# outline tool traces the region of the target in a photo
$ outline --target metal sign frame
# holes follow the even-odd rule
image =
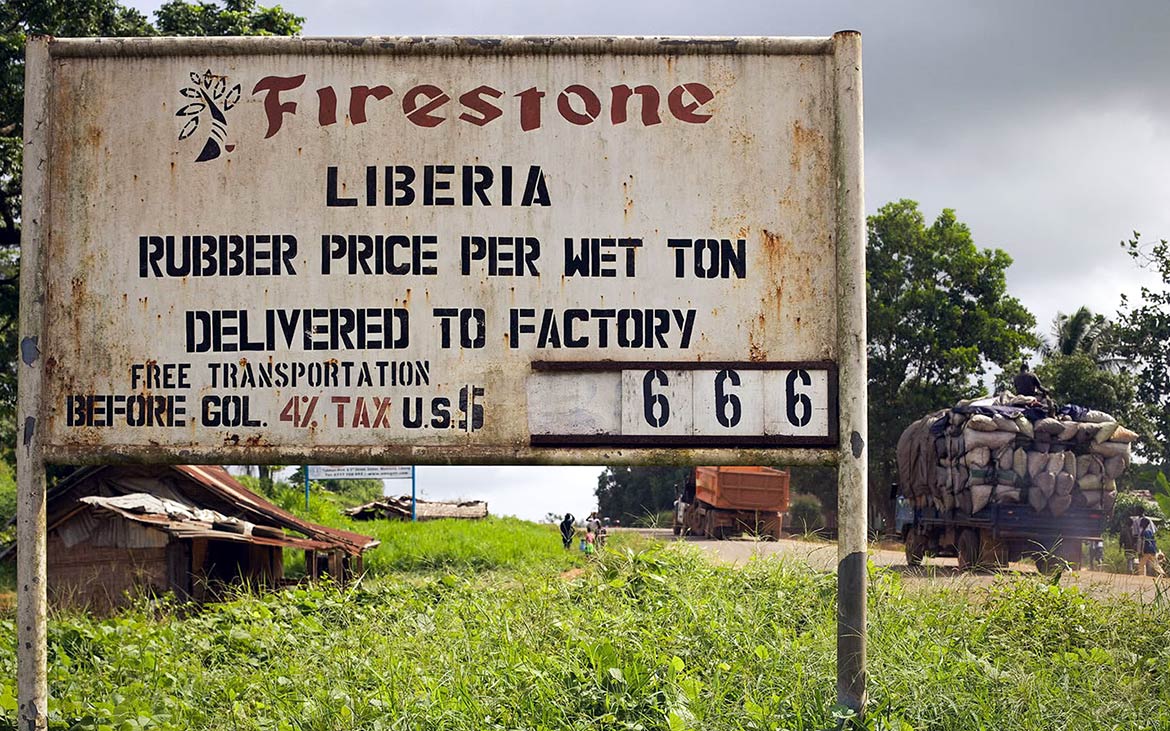
[[[344,53],[402,55],[437,54],[503,56],[527,54],[757,54],[829,56],[834,113],[832,182],[835,187],[836,301],[837,333],[835,375],[838,396],[832,440],[803,448],[760,449],[772,444],[725,443],[689,447],[676,455],[689,464],[754,464],[762,458],[772,463],[837,465],[839,486],[837,698],[841,705],[860,714],[865,706],[867,497],[865,258],[861,60],[861,36],[856,31],[842,31],[829,38],[397,38],[353,39],[251,38],[199,39],[30,39],[26,48],[25,135],[24,157],[17,466],[18,490],[18,711],[20,728],[43,729],[47,727],[46,638],[46,534],[45,467],[47,463],[147,462],[168,463],[219,462],[220,453],[145,448],[96,452],[81,446],[46,448],[42,388],[51,353],[42,353],[45,312],[47,249],[54,213],[51,209],[51,95],[55,58],[141,57],[179,55]],[[251,449],[239,455],[252,463],[290,463],[401,462],[404,451],[360,454],[285,447]],[[646,457],[635,444],[593,446],[567,451],[549,463],[637,463]],[[412,463],[451,462],[441,447],[410,449]],[[477,455],[482,463],[510,463],[508,453]]]

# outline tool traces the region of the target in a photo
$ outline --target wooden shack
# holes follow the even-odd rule
[[[415,518],[420,521],[448,518],[452,519],[475,520],[486,518],[488,514],[487,502],[481,500],[461,501],[437,501],[415,500]],[[395,520],[412,520],[411,496],[396,496],[390,496],[362,505],[346,509],[345,513],[356,520],[390,519]]]
[[[284,580],[284,548],[305,551],[307,573],[314,579],[325,573],[343,584],[362,570],[362,552],[379,544],[371,537],[305,522],[247,489],[221,466],[105,466],[80,469],[60,483],[47,494],[47,552],[48,590],[53,606],[84,607],[103,614],[139,595],[172,593],[180,599],[202,602],[219,598],[228,588],[244,584],[261,588],[279,586]],[[15,553],[13,545],[0,558]]]

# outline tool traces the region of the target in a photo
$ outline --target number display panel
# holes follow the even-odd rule
[[[555,362],[534,364],[535,373],[528,380],[529,427],[534,446],[778,447],[783,446],[831,447],[837,445],[837,371],[830,363],[663,363],[611,364]]]

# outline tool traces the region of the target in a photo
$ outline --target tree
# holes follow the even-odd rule
[[[1058,355],[1069,356],[1075,353],[1084,353],[1096,358],[1100,356],[1106,358],[1111,354],[1112,338],[1112,324],[1102,315],[1093,313],[1087,307],[1083,306],[1070,315],[1059,313],[1054,319],[1052,332],[1053,342],[1042,349],[1046,355]]]
[[[1045,359],[1035,370],[1057,404],[1075,404],[1110,413],[1129,428],[1140,428],[1141,417],[1133,414],[1136,394],[1134,379],[1129,372],[1116,372],[1103,368],[1090,354],[1083,352],[1074,352],[1070,354],[1054,354]]]
[[[608,467],[599,475],[596,493],[600,514],[618,518],[625,524],[632,524],[636,519],[671,509],[674,501],[691,469],[687,467]]]
[[[0,362],[0,460],[14,464],[18,323],[21,180],[24,86],[24,46],[29,35],[48,35],[60,37],[95,36],[150,36],[160,32],[171,35],[293,35],[299,33],[304,19],[278,7],[259,7],[254,0],[227,0],[222,8],[213,2],[188,3],[181,0],[170,0],[156,12],[157,28],[139,11],[123,6],[114,0],[10,0],[0,4],[0,351],[6,355]]]
[[[1033,332],[1036,318],[1015,298],[1006,293],[1006,273],[1012,258],[1000,249],[978,249],[967,226],[957,221],[954,211],[945,208],[929,227],[916,202],[905,199],[887,204],[868,220],[867,265],[869,439],[869,475],[871,504],[893,521],[888,489],[896,474],[895,448],[898,437],[910,421],[981,391],[978,380],[992,364],[1001,367],[1039,344]]]
[[[1136,375],[1137,401],[1149,423],[1149,438],[1138,442],[1136,447],[1140,454],[1159,465],[1163,474],[1170,475],[1170,244],[1164,239],[1153,245],[1142,244],[1139,232],[1134,232],[1133,238],[1122,242],[1122,246],[1139,267],[1157,272],[1161,281],[1160,287],[1141,287],[1140,302],[1132,305],[1123,294],[1117,327],[1117,350],[1131,363]]]
[[[164,35],[191,36],[240,36],[295,35],[300,32],[304,18],[285,11],[280,6],[264,7],[258,6],[255,0],[225,0],[223,9],[213,2],[186,2],[182,0],[171,0],[162,5],[155,14],[158,31]]]

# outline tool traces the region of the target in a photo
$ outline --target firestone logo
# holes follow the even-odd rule
[[[231,152],[235,145],[224,144],[227,126],[226,112],[233,108],[240,100],[241,88],[238,83],[229,89],[226,76],[213,74],[208,68],[202,75],[195,71],[190,72],[191,86],[182,87],[178,92],[185,98],[193,100],[178,110],[175,116],[188,118],[177,137],[181,141],[192,136],[202,125],[207,135],[204,145],[195,162],[202,162],[218,158],[224,150]]]
[[[574,82],[558,90],[532,86],[519,91],[495,88],[481,83],[466,91],[445,89],[432,83],[418,83],[397,90],[383,84],[358,84],[339,89],[329,84],[316,89],[314,95],[305,88],[306,74],[291,76],[265,76],[256,83],[251,93],[261,97],[267,128],[263,139],[273,138],[284,126],[287,118],[297,117],[300,104],[316,102],[316,124],[323,129],[340,123],[355,127],[369,122],[372,115],[402,117],[409,126],[432,129],[444,124],[467,124],[481,128],[493,124],[511,125],[523,133],[536,132],[550,122],[576,127],[633,125],[652,130],[665,122],[686,125],[704,125],[712,119],[715,110],[707,107],[717,96],[708,85],[695,81],[677,83],[668,88],[646,83],[633,86],[624,83],[595,87]],[[178,93],[191,101],[177,111],[175,116],[188,118],[178,135],[181,142],[202,127],[208,135],[195,162],[206,162],[233,150],[235,146],[226,143],[227,121],[225,114],[241,101],[241,85],[228,86],[227,77],[208,70],[189,73],[192,85],[181,88]],[[348,92],[348,105],[341,101]]]

